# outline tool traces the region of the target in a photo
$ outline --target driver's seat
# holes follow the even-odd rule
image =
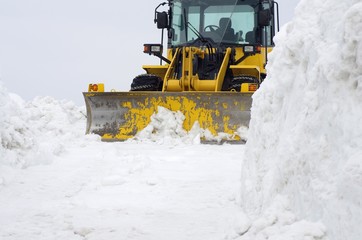
[[[221,18],[219,21],[219,29],[217,30],[219,35],[221,36],[223,40],[230,41],[236,41],[236,37],[234,29],[231,27],[232,25],[231,19],[229,18]]]

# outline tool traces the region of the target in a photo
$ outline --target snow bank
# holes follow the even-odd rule
[[[284,27],[275,40],[277,46],[270,56],[268,67],[268,77],[254,96],[249,134],[242,176],[242,204],[252,220],[252,228],[263,226],[255,220],[271,215],[268,210],[278,202],[286,202],[278,216],[274,215],[271,222],[248,236],[262,234],[263,239],[275,239],[268,229],[278,228],[281,232],[279,225],[289,217],[279,215],[286,211],[293,215],[292,220],[282,224],[283,226],[306,220],[316,230],[325,231],[325,234],[300,232],[297,238],[284,238],[289,239],[328,239],[361,239],[362,233],[358,226],[362,220],[362,100],[362,2],[358,0],[341,1],[337,0],[302,0],[296,10],[295,19]],[[297,234],[295,230],[288,229],[289,233]]]
[[[19,96],[9,93],[0,82],[0,137],[1,141],[0,148],[0,165],[4,164],[23,168],[32,165],[48,163],[56,156],[64,151],[64,143],[70,141],[74,138],[78,138],[84,135],[84,126],[85,118],[83,109],[76,107],[72,102],[58,101],[49,97],[38,97],[30,102],[23,101]]]

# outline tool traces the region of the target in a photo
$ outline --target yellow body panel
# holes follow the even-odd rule
[[[147,72],[147,73],[156,75],[162,78],[163,79],[168,69],[168,65],[145,65],[141,67]]]
[[[196,47],[186,47],[177,49],[176,51],[168,50],[167,55],[171,63],[160,66],[161,65],[147,65],[143,66],[147,73],[159,76],[163,79],[163,91],[173,92],[190,91],[220,91],[228,66],[229,61],[232,56],[230,47],[225,50],[225,57],[221,66],[218,74],[214,79],[200,80],[193,72],[193,61],[196,56],[203,58],[209,52]],[[266,74],[265,64],[265,48],[261,48],[260,51],[253,54],[245,58],[243,61],[236,65],[231,65],[229,66],[235,76],[244,75],[253,76],[260,80],[261,78],[261,74]],[[177,53],[182,50],[182,75],[181,79],[177,79],[173,78],[175,69]],[[234,61],[236,61],[244,56],[243,47],[234,47],[235,52]],[[272,47],[267,48],[268,53],[272,51]],[[211,50],[215,52],[215,49]]]

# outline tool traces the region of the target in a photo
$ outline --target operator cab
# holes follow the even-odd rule
[[[169,30],[169,48],[181,46],[189,45],[199,38],[210,40],[217,45],[233,45],[248,44],[269,46],[273,45],[272,38],[275,33],[273,10],[274,5],[270,1],[248,0],[192,0],[174,0],[171,6],[171,14]],[[268,25],[264,27],[268,34],[263,34],[262,28],[265,26],[260,26],[260,14],[267,11],[271,14],[268,19]]]

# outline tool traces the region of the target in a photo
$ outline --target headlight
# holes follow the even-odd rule
[[[249,46],[244,46],[244,53],[250,53],[255,52],[255,47],[252,45],[247,45]]]
[[[157,55],[162,54],[163,48],[161,44],[144,44],[144,53],[153,54]]]

